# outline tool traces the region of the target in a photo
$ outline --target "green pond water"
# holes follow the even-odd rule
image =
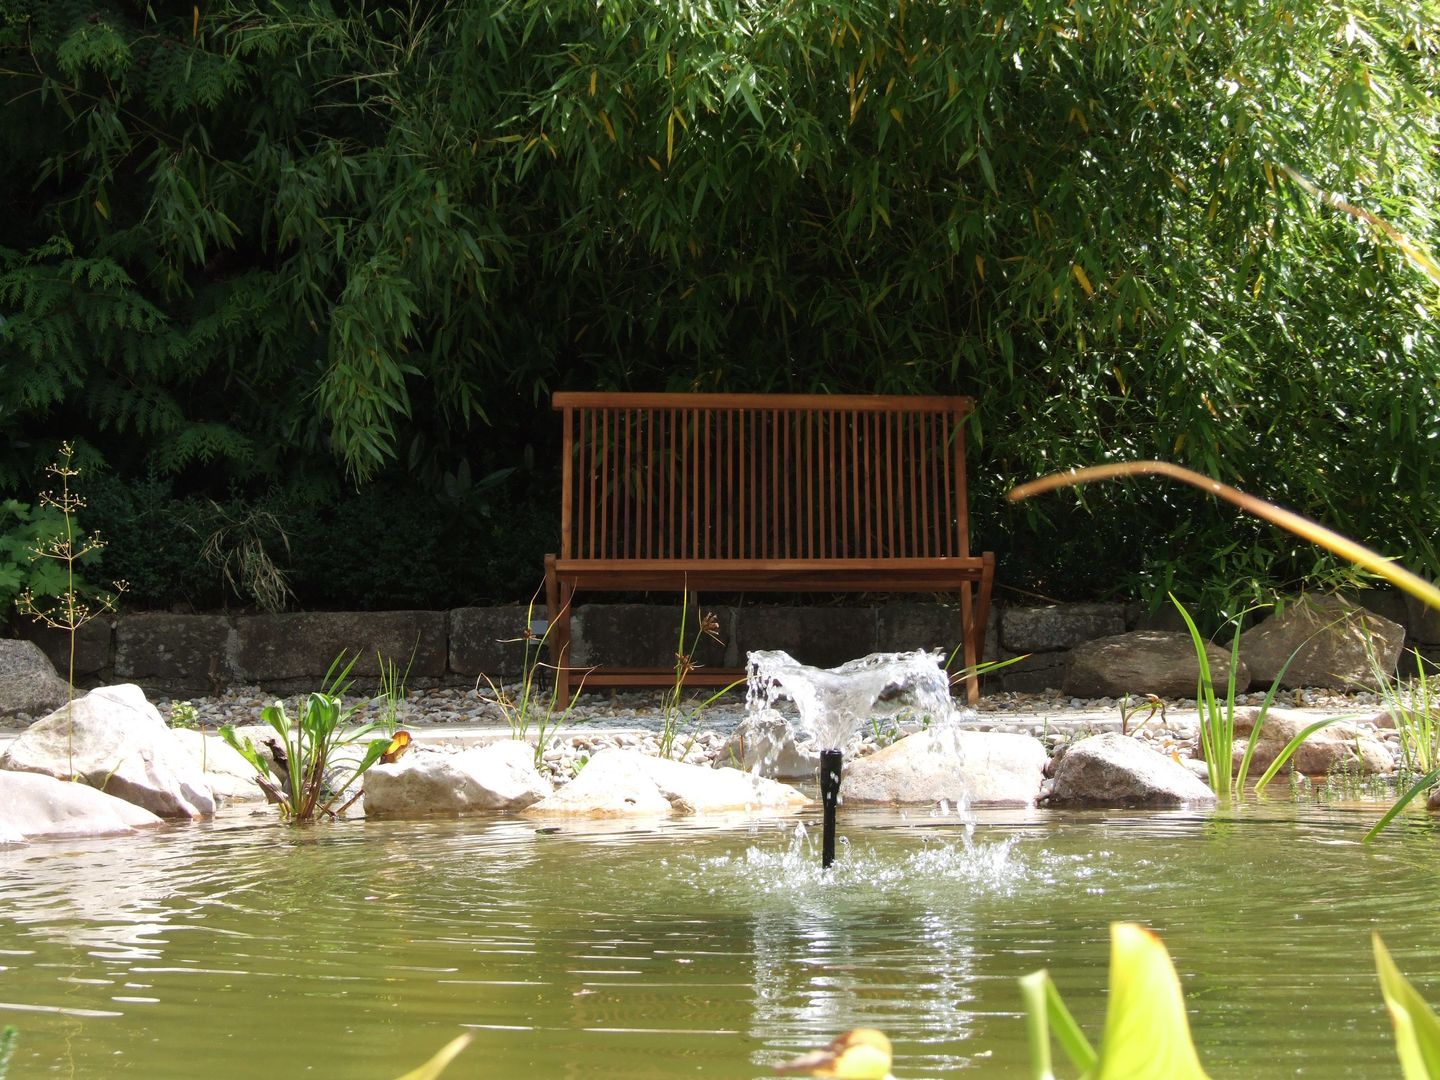
[[[1422,814],[1368,848],[1358,842],[1379,808],[1249,807],[1237,814],[982,812],[972,834],[954,817],[840,810],[845,846],[832,873],[819,872],[817,822],[800,838],[794,821],[720,827],[542,826],[519,820],[336,824],[297,830],[253,822],[247,811],[136,838],[47,844],[0,851],[0,1021],[22,1031],[11,1076],[394,1079],[467,1027],[478,1035],[447,1078],[762,1077],[779,1061],[853,1026],[880,1026],[894,1037],[898,1077],[1024,1077],[1027,1052],[1015,977],[1048,966],[1083,1026],[1099,1036],[1111,920],[1138,919],[1161,932],[1180,970],[1202,1059],[1216,1077],[1360,1077],[1399,1076],[1370,956],[1369,930],[1381,929],[1403,968],[1432,1001],[1440,1001],[1440,839]]]

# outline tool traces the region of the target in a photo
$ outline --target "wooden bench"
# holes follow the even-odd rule
[[[582,676],[586,687],[672,685],[674,669],[605,669],[570,665],[570,618],[575,595],[580,591],[955,592],[959,597],[963,664],[973,666],[981,656],[993,581],[994,555],[969,552],[964,422],[974,403],[966,397],[564,392],[554,394],[553,407],[564,415],[560,553],[545,556],[550,652],[561,698],[569,701],[572,677]],[[726,685],[744,672],[698,667],[685,680],[695,685]],[[978,681],[968,679],[969,701],[978,699]]]

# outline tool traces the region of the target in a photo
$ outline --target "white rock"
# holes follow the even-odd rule
[[[161,818],[135,805],[82,784],[63,781],[42,774],[0,771],[0,843],[22,843],[31,838],[105,836],[135,833],[139,828],[163,824]]]
[[[526,816],[667,816],[671,814],[744,813],[761,814],[794,813],[810,802],[803,794],[785,785],[733,769],[714,769],[651,757],[634,750],[606,749],[595,754],[576,779],[552,796],[524,810]]]
[[[503,740],[455,754],[416,748],[393,764],[372,766],[364,776],[364,804],[367,817],[391,817],[402,818],[484,811],[511,811],[521,809],[550,795],[554,788],[535,769],[533,749],[526,743],[513,740]]]
[[[197,817],[214,813],[214,798],[202,770],[190,758],[138,686],[123,684],[99,688],[35,722],[12,743],[0,761],[0,769],[43,774],[64,780],[75,779],[165,817]]]
[[[1047,755],[1042,743],[1029,736],[992,732],[928,730],[912,734],[866,758],[844,765],[840,798],[847,804],[935,804],[943,800],[954,805],[965,801],[971,806],[1033,806],[1039,794]]]
[[[1055,803],[1162,806],[1215,803],[1217,797],[1190,769],[1132,737],[1112,731],[1076,742],[1069,748],[1055,769],[1051,800]]]
[[[264,793],[255,782],[256,771],[245,758],[216,735],[195,729],[172,729],[172,734],[194,763],[200,766],[215,798],[224,803],[262,800]]]
[[[819,762],[819,752],[811,745],[799,746],[790,725],[778,711],[769,708],[744,716],[715,759],[717,767],[733,766],[766,777],[781,779],[810,778],[816,775]]]

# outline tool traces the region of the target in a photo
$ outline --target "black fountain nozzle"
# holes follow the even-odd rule
[[[842,776],[843,751],[836,749],[825,749],[820,752],[820,785],[823,815],[822,850],[822,868],[829,868],[834,862],[836,813]]]

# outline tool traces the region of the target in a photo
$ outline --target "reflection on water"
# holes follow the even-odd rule
[[[1422,821],[1368,849],[1357,842],[1375,812],[1265,810],[1230,816],[992,812],[971,829],[955,817],[846,811],[840,860],[829,874],[818,870],[818,838],[795,824],[540,827],[517,821],[354,823],[292,830],[235,817],[137,838],[61,843],[0,852],[0,1021],[22,1029],[13,1076],[106,1077],[216,1077],[392,1077],[415,1065],[465,1025],[481,1035],[452,1073],[458,1077],[760,1077],[786,1056],[854,1026],[880,1026],[894,1037],[901,1077],[1026,1076],[1016,976],[1048,966],[1084,1026],[1100,1031],[1109,921],[1138,918],[1162,932],[1182,974],[1203,1059],[1216,1075],[1354,1077],[1393,1073],[1393,1055],[1368,953],[1368,929],[1381,928],[1405,971],[1440,1002],[1434,835]]]

